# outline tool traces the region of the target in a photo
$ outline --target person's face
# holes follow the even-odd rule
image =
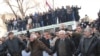
[[[35,33],[37,37],[41,37],[41,35],[37,33]]]
[[[34,42],[32,41],[36,40],[32,37],[29,38],[30,42]]]
[[[60,29],[65,29],[65,25],[63,24],[61,24],[60,27]]]
[[[97,32],[96,28],[93,28],[93,31],[94,33]]]
[[[2,38],[3,43],[6,39],[4,38]]]
[[[88,37],[92,34],[90,32],[86,31],[84,31],[84,35],[87,37]]]
[[[51,37],[51,36],[47,31],[46,33],[45,31],[44,36],[46,39],[50,39]]]
[[[65,38],[65,34],[63,33],[59,33],[59,38]]]
[[[2,44],[2,41],[0,39],[0,44]]]
[[[14,37],[14,34],[10,34],[9,37],[11,39],[15,38]]]
[[[77,32],[81,32],[82,31],[81,27],[77,27],[76,30]]]

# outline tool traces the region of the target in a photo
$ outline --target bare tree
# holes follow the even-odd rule
[[[10,8],[15,16],[16,17],[17,17],[16,13],[13,8],[14,7],[16,7],[20,13],[22,18],[26,16],[25,15],[28,10],[33,8],[39,5],[39,3],[36,4],[30,7],[31,6],[27,6],[30,2],[25,3],[27,4],[23,3],[27,0],[15,0],[15,1],[17,5],[15,5],[10,2],[12,0],[4,0],[5,2]],[[35,0],[32,1],[35,3]],[[25,8],[24,8],[25,5],[27,7]],[[28,1],[29,1],[30,0],[28,0]],[[23,6],[23,5],[24,5],[24,6]]]
[[[12,6],[9,1],[10,0],[4,0],[5,3],[9,6],[16,18],[17,18],[17,16]]]

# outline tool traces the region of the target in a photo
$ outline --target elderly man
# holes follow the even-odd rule
[[[60,30],[62,31],[59,31],[59,38],[55,43],[55,47],[53,52],[57,52],[57,56],[72,56],[74,52],[75,49],[74,46],[73,42],[68,38],[64,36],[66,36],[66,32],[64,30]]]
[[[77,55],[80,54],[80,56],[100,56],[100,40],[96,37],[92,35],[91,36],[92,32],[91,28],[86,28],[84,31],[84,35],[81,40],[79,46],[79,47],[76,52],[75,55],[75,56],[79,56]]]
[[[37,35],[36,37],[35,33],[33,33],[30,35],[30,39],[29,48],[31,52],[31,55],[29,56],[43,56],[43,53],[41,52],[45,51],[50,54],[53,52],[47,47],[46,46],[46,45],[42,43],[38,38],[37,40]]]

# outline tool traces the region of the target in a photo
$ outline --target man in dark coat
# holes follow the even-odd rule
[[[18,21],[18,31],[22,31],[22,25],[23,27],[22,23],[22,20],[19,16]]]
[[[1,38],[0,41],[0,56],[7,56],[7,50],[5,49],[2,50],[3,46],[3,42]]]
[[[100,39],[99,39],[96,37],[92,35],[91,34],[92,30],[90,28],[86,28],[84,34],[84,35],[81,40],[79,46],[79,47],[76,52],[75,55],[76,56],[78,56],[80,53],[80,56],[100,56]]]
[[[71,38],[74,42],[76,50],[77,49],[79,45],[80,40],[82,36],[82,28],[79,26],[77,26],[76,31],[72,33],[72,36]]]
[[[3,45],[2,51],[3,50],[5,49],[9,51],[7,52],[12,56],[21,56],[21,51],[23,51],[19,48],[22,46],[25,47],[25,44],[18,38],[14,37],[14,33],[12,32],[11,31],[8,35],[9,38],[7,39]]]
[[[50,48],[50,41],[52,41],[52,37],[48,31],[47,31],[45,32],[44,33],[44,38],[43,36],[40,40],[49,48]]]
[[[44,44],[44,43],[40,41],[34,33],[32,33],[30,37],[29,50],[30,48],[31,54],[30,56],[43,56],[43,53],[41,52],[45,51],[50,54],[53,52]]]
[[[62,31],[59,31],[59,36],[60,40],[59,38],[55,43],[55,45],[53,53],[56,52],[57,52],[57,56],[73,56],[75,49],[74,44],[70,39],[65,37],[66,32],[64,30],[60,30]]]
[[[76,6],[74,7],[72,7],[74,13],[75,21],[79,21],[80,19],[79,11],[81,8],[80,6],[80,8]]]
[[[39,15],[39,21],[40,27],[43,27],[44,26],[43,15],[41,12]]]
[[[43,13],[42,20],[43,18],[43,25],[46,26],[48,25],[48,20],[47,13]]]
[[[52,25],[52,21],[53,23],[52,18],[52,11],[49,11],[47,15],[47,17],[48,25]]]
[[[67,19],[66,18],[67,11],[66,10],[62,5],[61,14],[60,12],[61,16],[61,23],[66,22]]]
[[[94,27],[92,28],[93,32],[93,35],[97,37],[100,37],[100,33],[96,27]]]
[[[53,35],[52,37],[53,34],[47,31],[46,32],[45,31],[43,35],[45,35],[40,39],[48,48],[52,50],[52,45]],[[45,55],[45,52],[44,53]],[[47,54],[47,53],[46,52],[46,54]],[[50,55],[49,54],[49,56],[50,56]]]

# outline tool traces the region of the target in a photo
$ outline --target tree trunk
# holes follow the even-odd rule
[[[15,12],[10,3],[9,0],[4,0],[10,8],[17,19],[17,16]]]
[[[17,18],[17,16],[11,5],[9,5],[9,6],[16,18]]]

